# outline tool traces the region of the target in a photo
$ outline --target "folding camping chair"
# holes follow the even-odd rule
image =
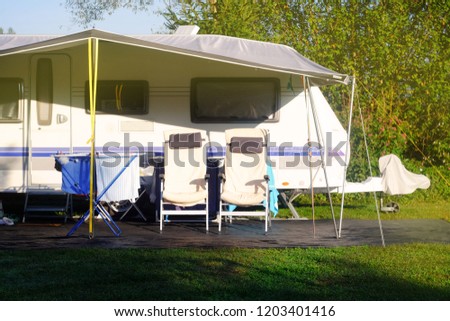
[[[103,207],[102,202],[109,202],[138,198],[139,176],[139,164],[137,155],[133,155],[129,157],[119,157],[97,156],[95,160],[96,175],[96,185],[97,195],[93,203],[94,212],[97,212],[116,237],[121,235],[121,230],[111,217],[107,210]],[[77,222],[66,236],[71,236],[86,220],[90,214],[89,209]],[[64,179],[64,165],[63,167],[63,181]],[[86,170],[82,173],[86,174]],[[85,181],[89,179],[81,179]]]
[[[169,215],[199,215],[205,217],[206,231],[209,231],[208,202],[208,182],[206,152],[206,136],[204,132],[198,131],[187,130],[183,131],[168,131],[164,132],[164,174],[161,174],[161,187],[160,214],[160,230],[162,231],[164,223],[168,219]]]
[[[221,194],[220,198],[218,228],[220,233],[223,217],[232,219],[233,216],[257,216],[264,217],[265,221],[265,232],[267,232],[270,224],[270,219],[269,208],[270,204],[269,177],[267,171],[267,131],[263,129],[247,128],[240,129],[225,130],[226,145],[227,143],[224,167],[224,174],[222,175]],[[264,207],[264,211],[252,211],[234,210],[238,207],[254,207]]]

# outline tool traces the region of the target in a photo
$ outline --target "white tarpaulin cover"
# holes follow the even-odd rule
[[[0,35],[0,56],[30,52],[37,52],[57,50],[82,44],[89,38],[98,38],[100,42],[105,41],[169,52],[182,55],[187,55],[212,60],[292,74],[304,75],[310,77],[313,85],[324,85],[336,83],[349,83],[348,75],[335,72],[320,65],[308,59],[289,46],[272,43],[218,35],[153,35],[125,36],[93,29],[65,36],[13,35]]]
[[[396,155],[390,154],[379,158],[379,168],[382,175],[382,183],[385,193],[392,195],[412,194],[417,188],[426,189],[430,186],[430,180],[426,176],[413,173],[407,170]]]

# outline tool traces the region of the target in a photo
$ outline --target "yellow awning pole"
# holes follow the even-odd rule
[[[94,210],[95,188],[94,184],[95,164],[95,125],[96,103],[97,87],[98,65],[98,39],[90,38],[88,41],[88,53],[89,75],[89,88],[90,108],[91,130],[91,136],[87,143],[91,143],[90,166],[90,196],[89,219],[89,237],[90,239],[94,238],[93,223]]]

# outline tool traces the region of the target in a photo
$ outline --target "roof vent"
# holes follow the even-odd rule
[[[174,34],[177,35],[196,35],[200,29],[201,28],[195,25],[182,25],[177,28]]]

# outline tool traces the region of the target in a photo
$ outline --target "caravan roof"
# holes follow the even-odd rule
[[[218,35],[153,35],[125,36],[93,29],[65,36],[47,35],[0,35],[0,56],[29,52],[57,50],[82,44],[89,38],[97,38],[102,41],[120,43],[125,45],[142,47],[212,60],[287,73],[308,76],[315,85],[324,85],[336,83],[349,83],[348,75],[335,72],[320,65],[304,57],[291,47],[278,44]]]

